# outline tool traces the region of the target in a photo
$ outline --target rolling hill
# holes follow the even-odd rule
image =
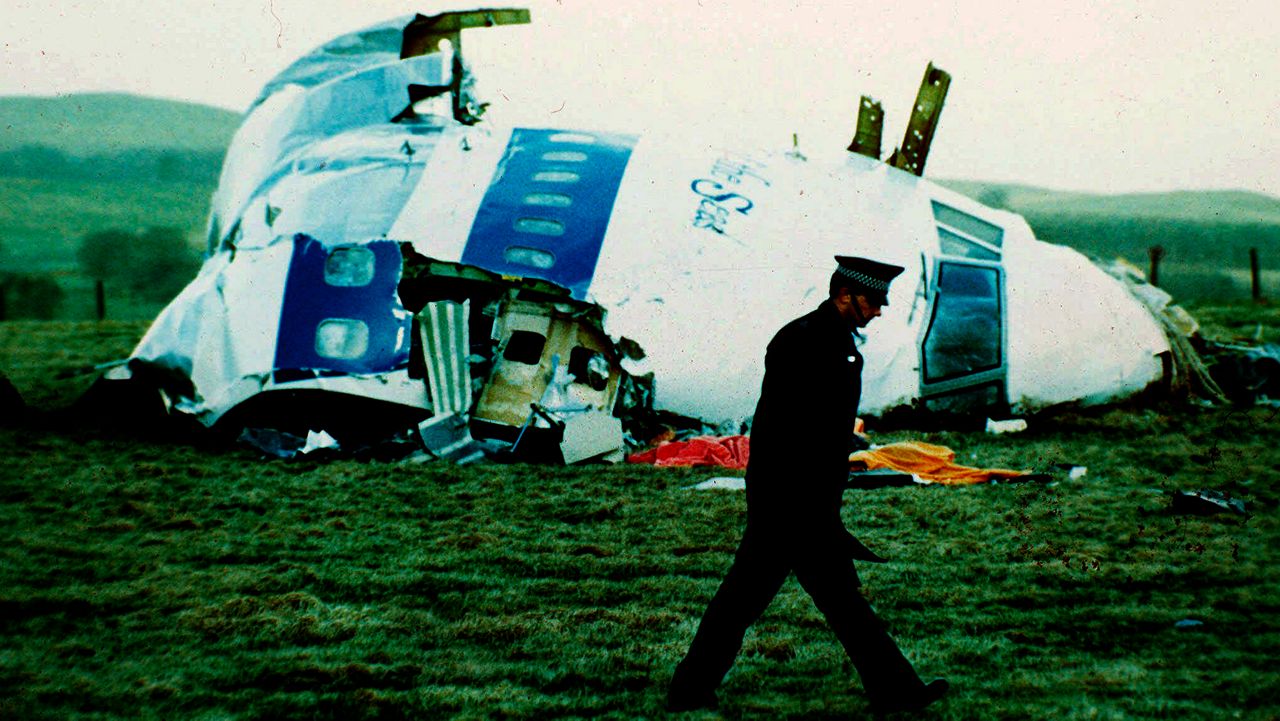
[[[170,228],[187,241],[186,253],[199,256],[209,199],[215,188],[223,156],[240,118],[229,110],[191,103],[120,94],[75,94],[55,97],[0,96],[0,281],[15,274],[53,278],[66,292],[65,302],[51,317],[82,318],[92,311],[92,283],[79,272],[75,251],[85,236],[103,231],[139,232],[147,228]],[[1280,245],[1280,198],[1240,191],[1183,191],[1168,193],[1100,195],[964,180],[941,180],[943,184],[987,204],[1023,214],[1041,239],[1068,245],[1100,257],[1120,256],[1143,266],[1150,246],[1165,247],[1167,269],[1161,283],[1178,297],[1248,296],[1248,248],[1263,248],[1263,269],[1278,265],[1272,254]],[[118,296],[109,303],[114,318],[150,318],[159,305]]]
[[[73,157],[91,157],[136,150],[176,150],[196,153],[209,152],[220,154],[225,150],[240,120],[239,113],[206,105],[124,94],[71,94],[51,97],[17,96],[0,96],[0,152],[12,151],[29,146],[42,146]]]
[[[1048,215],[1148,219],[1175,221],[1280,224],[1280,198],[1253,192],[1234,190],[1182,191],[1107,195],[1053,190],[1023,185],[999,184],[965,180],[941,180],[943,185],[983,202],[1009,209],[1024,215]]]

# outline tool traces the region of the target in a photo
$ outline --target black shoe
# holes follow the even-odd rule
[[[673,690],[669,692],[666,704],[666,711],[674,713],[703,709],[713,710],[718,708],[718,699],[714,691],[698,693],[677,692]]]
[[[872,710],[878,714],[901,712],[912,712],[921,710],[938,700],[947,693],[950,687],[949,682],[944,679],[935,679],[923,687],[910,697],[873,701]]]

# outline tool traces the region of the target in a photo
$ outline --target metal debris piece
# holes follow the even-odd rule
[[[999,421],[987,418],[985,429],[988,434],[994,434],[1015,433],[1025,431],[1028,425],[1026,420],[1019,418],[1003,420]]]
[[[256,449],[268,455],[284,459],[294,458],[306,444],[306,439],[293,434],[273,429],[245,427],[238,438],[238,442]]]
[[[613,463],[621,462],[623,454],[623,440],[621,420],[609,413],[600,411],[568,414],[564,417],[564,424],[560,446],[561,453],[566,464],[571,464],[594,458]]]
[[[1175,513],[1203,515],[1209,515],[1230,511],[1242,516],[1247,514],[1245,503],[1241,500],[1228,496],[1220,491],[1212,490],[1197,490],[1193,491],[1182,491],[1175,494],[1173,498],[1172,507]]]
[[[485,457],[483,446],[475,441],[470,434],[467,415],[457,414],[447,414],[430,417],[418,426],[418,433],[424,447],[435,458],[447,460],[460,464],[466,464],[481,460]]]
[[[847,487],[862,490],[868,490],[889,487],[901,487],[928,483],[911,474],[891,469],[881,469],[849,472]]]
[[[298,453],[305,455],[320,450],[339,450],[339,443],[326,430],[316,431],[309,430],[306,438],[305,443]]]
[[[861,97],[854,140],[848,147],[848,151],[876,159],[880,158],[883,122],[883,110],[880,102],[865,95]]]
[[[891,165],[919,176],[923,175],[925,164],[949,86],[952,77],[947,72],[934,67],[930,62],[926,69],[910,118],[901,149],[896,149],[887,162]]]
[[[745,478],[735,476],[733,477],[714,477],[699,483],[692,486],[688,486],[686,490],[745,490]]]

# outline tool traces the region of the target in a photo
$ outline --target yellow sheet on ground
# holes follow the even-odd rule
[[[955,453],[949,448],[917,441],[907,441],[887,445],[871,450],[858,451],[849,455],[850,464],[859,463],[864,464],[868,470],[887,468],[913,474],[921,479],[945,485],[963,485],[1015,478],[1024,475],[1029,472],[1004,469],[988,469],[968,467],[954,463]]]

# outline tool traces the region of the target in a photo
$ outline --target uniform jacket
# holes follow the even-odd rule
[[[751,430],[751,449],[746,476],[749,530],[786,553],[833,553],[866,560],[881,560],[850,535],[840,519],[841,496],[847,483],[853,431],[860,398],[863,361],[849,327],[829,299],[815,310],[785,325],[773,338],[766,350],[764,379]]]

